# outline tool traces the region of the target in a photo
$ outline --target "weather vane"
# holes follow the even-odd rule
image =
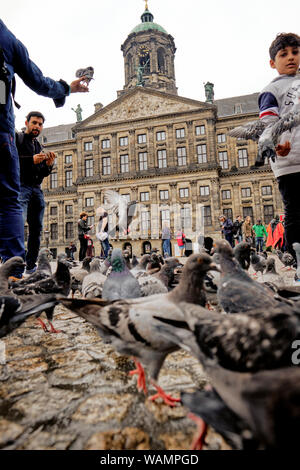
[[[144,0],[145,2],[145,10],[148,10],[148,0]]]

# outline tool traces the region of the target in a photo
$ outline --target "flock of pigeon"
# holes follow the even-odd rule
[[[55,306],[60,303],[93,325],[104,342],[108,342],[119,353],[133,358],[137,367],[130,374],[137,374],[137,388],[148,395],[146,371],[150,382],[158,392],[149,399],[161,398],[168,406],[179,406],[179,402],[191,410],[201,425],[201,432],[194,445],[198,449],[202,449],[208,424],[220,433],[233,449],[254,449],[291,448],[297,446],[300,421],[300,369],[292,362],[293,346],[300,343],[300,286],[286,286],[274,267],[276,255],[266,258],[257,254],[245,241],[232,249],[226,240],[215,241],[212,253],[205,249],[188,257],[184,265],[176,258],[163,259],[158,253],[146,254],[139,261],[125,250],[113,249],[106,260],[86,258],[80,266],[67,260],[65,255],[59,255],[55,274],[51,272],[50,251],[44,248],[40,251],[37,271],[25,279],[10,284],[8,278],[15,268],[24,262],[20,257],[12,258],[0,267],[0,337],[7,335],[33,314],[47,331],[47,327],[40,317],[42,312],[46,313],[51,332],[58,332],[52,323]],[[210,385],[193,393],[181,393],[180,399],[167,394],[157,383],[160,370],[167,355],[181,348],[197,358],[208,376]],[[255,272],[261,273],[257,280],[247,272],[251,264]],[[298,257],[300,246],[294,246]],[[73,296],[77,290],[82,296]]]

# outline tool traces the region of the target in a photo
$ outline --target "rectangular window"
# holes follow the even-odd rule
[[[168,209],[163,209],[165,210],[161,210],[161,227],[165,226],[164,225],[164,222],[167,222],[169,227],[170,227],[170,210]]]
[[[190,228],[191,226],[191,208],[189,207],[184,207],[180,209],[181,225],[184,229]]]
[[[177,150],[178,166],[185,166],[187,162],[186,159],[186,147],[178,147]]]
[[[157,154],[158,156],[158,167],[161,168],[166,168],[167,166],[167,155],[166,150],[158,150]]]
[[[220,165],[222,169],[228,169],[229,165],[228,164],[228,158],[227,151],[223,151],[225,152],[219,152],[219,159]]]
[[[160,190],[159,193],[160,196],[160,200],[168,200],[169,198],[169,191],[167,190]]]
[[[156,140],[159,141],[165,141],[166,139],[166,132],[164,131],[160,131],[156,133]]]
[[[140,200],[141,202],[145,202],[150,200],[150,197],[149,192],[141,192],[140,195]]]
[[[223,134],[218,134],[217,137],[217,141],[220,145],[220,143],[225,143],[226,141],[226,134],[222,133]]]
[[[111,174],[111,158],[109,157],[103,157],[102,160],[102,173],[103,175],[107,175]]]
[[[189,197],[189,188],[180,188],[179,190],[179,194],[180,198],[185,198]]]
[[[223,213],[227,219],[233,220],[232,219],[233,216],[232,212],[232,208],[225,208],[227,209],[223,209]]]
[[[95,232],[95,217],[93,216],[88,216],[87,220],[87,224],[88,226],[92,226],[93,224],[93,228],[90,231],[90,233],[94,234]]]
[[[52,216],[56,216],[58,211],[57,210],[57,206],[54,206],[50,207],[50,215]]]
[[[185,129],[183,128],[179,129],[176,129],[176,137],[177,139],[184,138],[185,136]]]
[[[207,149],[206,144],[200,144],[202,145],[197,145],[197,151],[198,163],[202,164],[203,163],[207,163]]]
[[[141,213],[141,230],[142,234],[148,236],[148,231],[150,228],[150,212],[148,211],[144,211],[142,212]]]
[[[85,142],[84,145],[84,151],[92,151],[93,145],[92,141],[88,142]]]
[[[222,190],[222,199],[231,199],[231,190]]]
[[[57,240],[58,238],[58,224],[56,223],[52,223],[54,224],[50,224],[50,239],[53,240]]]
[[[270,222],[274,217],[274,209],[273,205],[264,205],[264,221],[266,225],[270,223]]]
[[[65,237],[66,239],[70,239],[74,238],[73,222],[66,222],[65,229]]]
[[[109,149],[110,147],[110,139],[105,139],[101,141],[101,148],[104,149]]]
[[[71,205],[66,205],[65,208],[65,214],[68,215],[72,215],[73,213],[73,206]]]
[[[270,186],[263,186],[262,185],[261,192],[263,196],[268,195],[272,195],[272,187]]]
[[[251,188],[249,187],[245,188],[241,188],[241,194],[242,198],[252,197],[251,196]]]
[[[122,146],[128,146],[128,136],[124,136],[126,137],[120,137],[119,141],[119,145]]]
[[[72,155],[65,155],[65,164],[71,164],[72,162]]]
[[[208,186],[200,186],[200,196],[208,196],[210,193],[210,187]]]
[[[205,135],[205,126],[203,125],[199,125],[201,126],[196,126],[195,129],[195,135],[197,136],[201,135]]]
[[[94,197],[87,197],[89,198],[85,198],[85,207],[90,207],[94,206]]]
[[[147,152],[141,152],[138,154],[139,158],[139,169],[140,171],[149,169],[148,168],[147,161]]]
[[[55,173],[51,173],[50,176],[50,188],[53,189],[58,187],[58,175],[55,171]]]
[[[248,165],[248,156],[247,149],[239,149],[238,151],[238,155],[239,167],[247,167]]]
[[[87,159],[89,160],[85,160],[84,165],[85,163],[85,177],[89,177],[93,176],[94,172],[94,163],[93,159]]]
[[[140,144],[146,143],[147,142],[147,138],[146,134],[139,134],[137,137],[137,142]]]
[[[132,200],[131,199],[130,194],[122,194],[122,197],[126,199],[128,203]]]
[[[69,170],[65,172],[65,186],[68,187],[72,186],[73,183],[72,178],[72,170]]]
[[[243,207],[243,219],[245,219],[248,215],[251,219],[252,222],[253,220],[253,208],[251,207]]]
[[[120,158],[120,169],[121,173],[125,173],[129,172],[129,156],[127,155],[121,155]]]
[[[211,206],[204,206],[204,226],[210,226],[212,225],[211,210]]]

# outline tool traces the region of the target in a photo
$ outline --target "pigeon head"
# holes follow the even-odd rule
[[[95,258],[91,261],[90,266],[90,272],[95,272],[100,271],[101,264],[101,260],[99,258]]]
[[[275,264],[275,259],[273,258],[268,258],[267,262],[266,263],[266,272],[269,272],[276,273]]]
[[[9,259],[1,266],[1,273],[3,273],[3,275],[8,277],[11,273],[15,273],[13,272],[18,268],[22,268],[22,272],[24,270],[25,264],[23,258],[19,257],[13,257]]]
[[[51,261],[53,257],[51,251],[47,248],[42,248],[39,252],[39,258],[42,257],[43,259],[47,258],[49,260],[47,261]]]
[[[219,240],[215,242],[215,251],[221,255],[227,258],[232,258],[234,257],[233,250],[228,241],[226,240]]]
[[[90,257],[85,257],[82,262],[82,268],[89,272],[90,272],[90,264],[92,260],[92,258]]]
[[[120,248],[116,248],[112,250],[111,261],[112,271],[116,272],[120,272],[124,271],[126,264],[123,256],[122,251]]]
[[[242,256],[246,254],[247,255],[251,254],[250,253],[251,247],[249,243],[245,242],[240,242],[234,249],[234,253]]]
[[[200,276],[202,279],[209,270],[214,270],[219,271],[219,269],[208,254],[202,253],[200,254],[194,254],[189,256],[183,270],[182,277],[188,276],[196,274]]]

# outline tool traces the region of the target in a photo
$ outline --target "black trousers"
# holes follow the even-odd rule
[[[85,237],[81,237],[79,238],[80,246],[79,257],[79,261],[81,261],[86,257],[87,245],[87,239],[83,238]]]
[[[293,251],[292,244],[295,242],[300,242],[300,204],[299,200],[300,188],[300,173],[293,173],[281,176],[277,178],[279,186],[279,190],[281,194],[284,205],[285,217],[284,225],[285,229],[285,236],[287,247],[287,249],[294,257],[296,260],[294,249]]]

